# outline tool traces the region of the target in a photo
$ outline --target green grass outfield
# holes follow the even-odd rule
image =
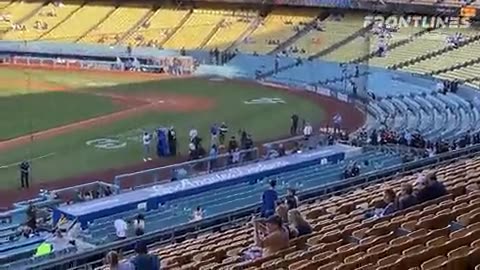
[[[10,84],[1,84],[0,93],[0,120],[2,124],[0,131],[1,140],[71,123],[123,109],[109,98],[94,95],[89,93],[112,93],[124,95],[166,95],[185,96],[211,99],[216,104],[207,111],[181,112],[152,110],[104,125],[79,130],[43,140],[34,140],[29,143],[0,152],[0,189],[13,188],[18,185],[18,167],[14,164],[26,158],[34,158],[32,169],[34,181],[48,181],[111,168],[115,168],[142,162],[143,150],[139,141],[143,129],[151,130],[160,126],[175,126],[181,152],[186,153],[188,130],[195,126],[204,140],[203,146],[207,148],[209,139],[208,131],[212,123],[227,122],[232,133],[243,127],[253,134],[254,141],[264,141],[277,138],[288,134],[291,113],[296,113],[311,121],[320,121],[324,114],[322,108],[311,101],[284,91],[280,91],[259,85],[232,81],[213,81],[206,79],[156,80],[143,77],[49,71],[8,69],[0,68],[0,77],[17,78]],[[87,141],[101,138],[107,138],[127,143],[124,147],[106,150],[87,145]],[[244,104],[245,101],[260,98],[281,98],[286,104]],[[22,87],[17,80],[28,78],[31,82]],[[44,91],[53,86],[59,87],[54,91]]]

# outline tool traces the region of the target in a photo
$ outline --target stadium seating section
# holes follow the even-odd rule
[[[438,29],[425,34],[411,42],[392,50],[387,52],[387,57],[376,57],[370,60],[369,64],[380,66],[387,67],[392,65],[396,63],[402,62],[440,49],[446,47],[446,38],[450,35],[454,34],[455,32],[459,32],[463,33],[467,36],[475,34],[476,32],[465,29]]]
[[[81,5],[74,3],[65,3],[62,7],[58,7],[50,3],[47,5],[45,5],[38,9],[36,13],[25,21],[23,23],[27,28],[23,31],[9,31],[4,37],[5,39],[20,40],[36,40],[46,33],[50,31],[54,28],[61,22],[79,9]]]
[[[460,93],[439,94],[420,74],[447,80],[460,80],[470,86],[480,89],[480,33],[476,27],[465,29],[425,29],[405,27],[393,31],[385,57],[374,55],[380,38],[364,22],[365,12],[347,11],[342,14],[319,8],[274,8],[262,16],[264,10],[206,6],[182,7],[105,1],[99,2],[67,1],[63,2],[21,1],[0,0],[0,40],[70,42],[153,47],[169,49],[238,51],[246,54],[233,58],[227,67],[240,67],[242,77],[254,78],[258,72],[267,74],[268,82],[334,89],[344,91],[348,88],[341,63],[349,63],[346,69],[355,69],[364,59],[368,64],[369,85],[367,89],[376,95],[364,108],[368,116],[365,127],[367,131],[381,128],[384,124],[398,131],[419,131],[428,141],[456,139],[473,130],[480,131],[480,101],[476,98],[468,99]],[[418,175],[382,179],[340,194],[330,194],[327,199],[301,204],[300,210],[315,229],[312,234],[291,240],[289,248],[274,255],[251,262],[242,262],[241,252],[253,244],[252,229],[248,224],[242,224],[225,231],[206,234],[178,243],[155,247],[152,252],[160,256],[166,269],[220,269],[359,270],[456,269],[480,268],[480,158],[476,157],[438,166],[422,173],[436,172],[439,179],[448,188],[449,194],[382,218],[368,219],[364,215],[383,203],[382,192],[387,186],[399,192],[401,183],[414,183]],[[83,243],[98,245],[108,243],[116,239],[113,223],[116,218],[129,219],[141,213],[145,215],[147,232],[171,228],[190,222],[192,210],[199,205],[205,209],[207,218],[257,203],[266,185],[266,178],[252,182],[238,184],[168,201],[153,211],[134,210],[96,219],[79,235]],[[347,164],[354,161],[361,164],[361,172],[366,173],[401,164],[403,156],[397,152],[374,149],[336,164],[306,166],[274,175],[280,195],[285,195],[287,187],[305,190],[342,179]],[[14,225],[0,225],[0,269],[17,269],[25,264],[33,263],[78,251],[75,246],[42,258],[32,258],[35,248],[46,239],[46,235],[10,242],[18,227]],[[380,2],[435,5],[440,7],[470,4],[480,7],[480,1],[432,0],[385,0]],[[468,41],[455,48],[448,45],[446,39],[456,33],[461,33]],[[14,255],[19,261],[4,264],[2,260]],[[277,61],[281,70],[272,70]],[[357,0],[361,2],[378,2],[374,0]]]
[[[43,3],[44,2],[38,1],[15,1],[8,4],[6,4],[2,10],[2,14],[8,15],[11,22],[18,22],[35,12],[42,7]]]
[[[334,15],[330,16],[325,20],[318,23],[319,29],[312,29],[291,46],[293,46],[300,50],[305,50],[305,53],[296,53],[295,56],[305,57],[320,52],[350,36],[363,27],[363,13],[349,13],[342,16],[338,15]],[[327,55],[325,58],[329,60],[347,61],[348,60],[355,57],[356,54],[363,53],[368,49],[361,49],[365,47],[364,42],[362,37],[359,37],[346,46],[343,47]]]
[[[81,42],[94,43],[115,44],[121,41],[121,38],[131,29],[137,25],[141,19],[147,15],[152,10],[146,7],[126,6],[120,6],[113,11],[107,18],[86,34],[83,38],[79,40]]]
[[[106,5],[97,5],[93,6],[87,5],[84,6],[76,12],[72,14],[65,20],[46,34],[41,37],[40,40],[72,42],[76,41],[87,34],[87,33],[93,29],[102,21],[110,15],[116,8],[112,5]]]
[[[365,13],[352,11],[341,14],[332,13],[325,17],[320,16],[328,11],[320,9],[296,9],[294,13],[290,9],[278,8],[274,9],[262,20],[257,10],[222,9],[203,7],[193,9],[164,6],[156,9],[149,5],[133,6],[124,4],[117,6],[110,2],[96,3],[67,2],[57,5],[40,2],[16,1],[0,3],[1,13],[10,15],[10,22],[26,26],[24,30],[10,30],[1,38],[8,40],[51,40],[109,44],[113,45],[119,43],[134,46],[152,46],[170,49],[237,49],[242,52],[264,54],[271,52],[287,41],[292,41],[284,50],[291,56],[306,57],[320,53],[321,59],[344,62],[356,59],[376,49],[378,38],[374,35],[360,34],[337,48],[321,54],[327,49],[347,39],[365,27],[364,22]],[[459,31],[469,37],[479,33],[473,29],[436,29],[413,37],[420,29],[412,27],[403,27],[393,34],[390,45],[403,40],[407,42],[389,51],[387,57],[371,57],[369,64],[386,67],[427,54],[445,47],[447,36]],[[460,48],[405,67],[409,71],[426,73],[467,61],[469,56],[478,53],[479,43],[475,42]],[[316,26],[302,30],[308,23]]]
[[[256,21],[255,17],[257,16],[256,12],[248,11],[242,12],[235,12],[235,16],[227,16],[224,20],[220,25],[217,30],[214,34],[208,41],[203,48],[206,49],[215,49],[224,50],[228,49],[234,45],[234,43],[242,37],[252,25]]]
[[[224,20],[224,15],[221,13],[215,13],[203,12],[203,10],[194,10],[185,22],[165,43],[163,47],[169,49],[176,49],[180,48],[191,49],[198,49],[202,47],[214,33]]]
[[[147,19],[145,23],[139,26],[139,29],[129,35],[123,43],[128,45],[139,46],[160,46],[176,28],[184,20],[189,16],[190,12],[187,10],[178,10],[171,8],[163,8],[155,11],[151,17]]]
[[[376,120],[366,125],[368,129],[376,129],[380,128],[380,124],[384,119],[388,118],[387,124],[397,130],[417,130],[423,134],[426,138],[434,140],[440,138],[448,139],[458,138],[468,131],[480,128],[480,113],[478,108],[472,105],[465,100],[454,94],[450,93],[446,95],[414,95],[399,97],[385,98],[370,104],[368,110],[369,115]],[[392,115],[396,116],[393,119],[388,117]],[[445,108],[453,108],[450,110],[445,110]]]
[[[398,192],[402,183],[412,183],[417,179],[414,175],[391,180],[381,184],[375,184],[310,204],[301,205],[300,209],[314,228],[314,232],[310,235],[291,240],[289,248],[276,254],[251,262],[241,262],[241,252],[253,243],[252,230],[248,225],[217,233],[207,234],[183,242],[156,248],[151,252],[159,255],[168,269],[243,269],[310,269],[335,270],[354,269],[411,269],[437,269],[441,266],[451,269],[465,269],[470,264],[478,264],[480,247],[480,193],[476,188],[478,182],[480,160],[476,158],[462,161],[436,169],[437,177],[442,181],[449,191],[448,195],[378,219],[365,219],[365,211],[382,203],[382,190],[388,186]]]
[[[242,43],[238,47],[239,50],[244,52],[251,53],[255,52],[259,54],[264,54],[269,52],[292,36],[298,31],[303,28],[303,25],[310,22],[315,19],[318,14],[319,10],[297,10],[293,16],[290,11],[281,9],[271,11],[267,16],[249,36],[244,39]],[[296,26],[299,29],[295,30]]]

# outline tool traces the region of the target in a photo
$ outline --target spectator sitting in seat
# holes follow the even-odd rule
[[[359,174],[360,176],[360,168],[356,162],[352,162],[354,163],[349,164],[347,168],[344,173],[344,177],[345,179],[358,176]]]
[[[197,206],[197,207],[193,213],[192,216],[192,221],[198,221],[202,219],[203,219],[204,214],[204,210],[199,206]]]
[[[413,194],[413,187],[411,184],[407,183],[403,183],[401,186],[401,190],[399,198],[399,208],[400,210],[408,208],[418,203],[417,199]]]
[[[298,237],[312,233],[313,230],[311,226],[305,219],[302,215],[299,210],[295,209],[288,211],[288,218],[290,225],[294,227],[297,232],[297,237]]]
[[[365,217],[368,218],[375,217],[377,218],[385,216],[394,213],[397,209],[398,202],[397,201],[395,192],[390,188],[384,190],[384,194],[383,199],[385,205],[384,208],[377,208],[370,212],[366,213]]]
[[[420,203],[440,197],[447,194],[447,191],[444,185],[440,182],[438,182],[437,178],[436,173],[432,173],[423,178],[418,182],[419,186],[418,191],[416,196],[418,200]]]
[[[287,194],[285,200],[285,202],[288,208],[289,211],[298,207],[299,201],[298,197],[296,195],[296,190],[292,188],[288,188],[287,190]]]
[[[160,269],[160,260],[156,255],[152,255],[148,254],[148,249],[146,243],[142,241],[141,241],[137,243],[135,247],[135,251],[137,254],[131,261],[135,268],[135,270],[156,270]]]
[[[54,251],[57,251],[66,249],[69,245],[70,244],[68,239],[64,237],[60,229],[57,229],[54,234],[54,237],[47,241],[48,242],[53,245],[52,246]]]
[[[285,228],[282,221],[281,217],[277,215],[273,215],[268,218],[264,223],[258,220],[253,220],[254,230],[254,239],[255,245],[264,249],[263,257],[271,255],[283,249],[288,248],[289,244],[289,240],[288,233]]]
[[[272,180],[269,182],[270,188],[264,191],[262,195],[262,199],[261,214],[262,217],[267,218],[274,214],[275,210],[275,204],[278,199],[278,195],[276,189],[275,191],[276,184],[276,180]]]
[[[386,204],[386,205],[380,213],[379,216],[385,216],[394,213],[396,210],[397,212],[397,201],[395,192],[390,188],[389,188],[384,191],[384,197],[383,199]]]
[[[23,237],[27,239],[35,236],[34,231],[28,226],[23,226],[19,227],[18,235],[16,236],[20,237]]]
[[[283,223],[288,224],[288,210],[289,210],[285,204],[281,201],[279,201],[275,210],[276,215],[277,215],[281,218]]]
[[[118,253],[114,251],[111,251],[106,255],[105,260],[105,264],[107,264],[108,265],[110,270],[133,270],[135,269],[132,263],[128,261],[126,261],[120,262],[120,259]]]
[[[282,220],[282,222],[285,226],[285,228],[288,233],[288,234],[289,240],[298,236],[298,233],[295,227],[291,227],[289,223],[288,209],[286,205],[282,202],[279,202],[277,207],[276,210],[276,215],[280,217]]]

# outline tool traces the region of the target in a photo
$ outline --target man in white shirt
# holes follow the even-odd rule
[[[308,140],[312,134],[313,131],[313,127],[307,122],[305,125],[303,132],[305,139]]]
[[[147,132],[144,132],[142,139],[144,148],[144,154],[145,152],[144,158],[144,162],[151,161],[152,159],[150,156],[150,147],[152,139],[152,135]]]
[[[119,241],[120,240],[126,239],[127,235],[128,225],[123,219],[116,219],[114,222],[114,226],[116,231],[116,235]]]
[[[196,138],[198,136],[198,132],[195,128],[191,128],[189,132],[190,142],[193,142],[194,138]]]

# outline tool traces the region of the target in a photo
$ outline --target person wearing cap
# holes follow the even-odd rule
[[[254,227],[254,241],[256,246],[263,248],[263,257],[268,256],[274,254],[279,251],[289,247],[289,238],[288,233],[283,224],[281,217],[277,215],[273,215],[268,218],[265,222],[265,226],[261,221],[257,220],[253,221]]]
[[[135,248],[136,256],[132,258],[131,262],[134,266],[136,270],[156,270],[160,269],[160,259],[155,255],[148,254],[148,248],[145,242],[141,241],[139,241],[138,243],[137,241]]]

